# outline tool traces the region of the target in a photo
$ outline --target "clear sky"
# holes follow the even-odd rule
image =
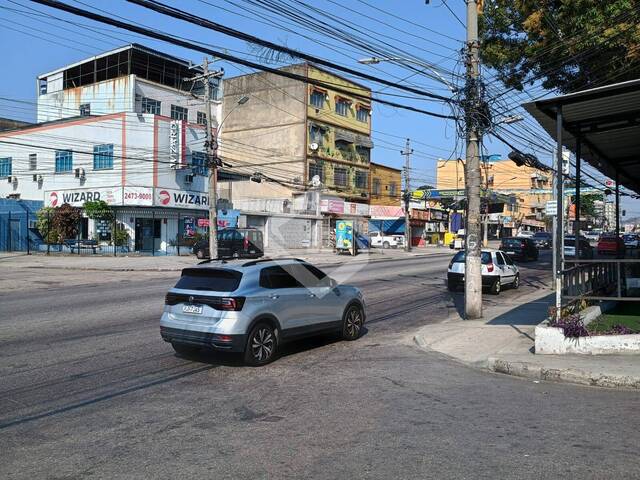
[[[461,0],[433,0],[427,5],[424,0],[278,0],[272,3],[296,8],[306,18],[304,27],[295,23],[281,12],[261,9],[257,0],[166,0],[166,3],[231,27],[392,81],[442,95],[451,95],[446,85],[408,68],[388,62],[369,66],[358,64],[357,59],[374,56],[368,47],[388,56],[411,57],[415,62],[433,64],[448,83],[459,85],[463,68],[460,62],[460,53],[465,37],[465,3]],[[14,100],[36,101],[36,75],[128,43],[137,42],[198,63],[202,61],[201,53],[145,38],[44,7],[25,0],[0,0],[0,44],[4,47],[2,53],[3,76],[0,80],[0,96],[14,101],[0,99],[0,116],[34,121],[34,105]],[[400,153],[406,137],[411,139],[415,153],[412,159],[412,187],[435,183],[435,164],[438,158],[463,156],[463,142],[457,139],[455,123],[374,103],[372,122],[374,145],[372,161],[399,167],[405,162]],[[155,13],[122,0],[66,0],[70,4],[129,21],[193,40],[244,58],[264,63],[264,55],[242,41]],[[509,126],[509,140],[524,151],[535,153],[541,161],[550,165],[552,142],[529,117],[526,121]],[[410,93],[360,80],[373,88],[374,96],[448,115],[452,111],[443,102],[417,99]],[[544,94],[540,88],[532,88],[528,93],[509,92],[501,103],[493,106],[507,115],[524,114],[517,105]],[[511,149],[495,139],[486,138],[484,153],[506,155]],[[249,73],[249,69],[227,62],[219,62],[227,77]],[[490,97],[504,90],[490,72],[485,72]],[[640,202],[624,199],[627,216],[640,216]],[[352,44],[348,44],[335,31],[327,32],[326,26],[341,28]],[[50,15],[76,23],[62,23]],[[515,135],[524,136],[531,141],[520,141]],[[597,179],[604,178],[592,170]],[[286,59],[274,65],[289,63]]]

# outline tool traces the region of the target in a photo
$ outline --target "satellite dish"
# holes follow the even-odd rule
[[[319,146],[316,142],[310,144],[310,148],[313,152],[314,151],[318,150]]]
[[[319,176],[320,175],[314,175],[311,180],[312,186],[315,187],[319,187],[321,184],[321,180]]]

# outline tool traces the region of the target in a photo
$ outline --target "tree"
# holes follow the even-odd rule
[[[113,221],[114,217],[113,211],[105,201],[101,200],[91,201],[85,202],[84,207],[85,213],[87,217],[96,220],[100,220]]]
[[[52,221],[55,209],[51,207],[44,207],[37,212],[37,228],[40,234],[47,244],[56,243],[58,239],[58,235],[56,230],[52,226]]]
[[[56,231],[58,237],[58,241],[61,242],[66,239],[71,239],[77,236],[79,224],[81,217],[81,210],[66,203],[54,209],[52,220],[51,220],[53,229]]]
[[[484,64],[495,69],[505,86],[523,90],[525,86],[540,82],[545,89],[567,92],[638,78],[640,74],[640,0],[491,0],[486,2],[479,20],[481,36],[481,56]]]

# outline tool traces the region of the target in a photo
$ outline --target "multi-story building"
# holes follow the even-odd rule
[[[370,164],[370,174],[371,178],[370,187],[370,205],[392,206],[396,207],[400,205],[402,197],[401,186],[401,174],[402,170],[372,162]]]
[[[229,190],[234,207],[248,212],[259,211],[277,214],[288,212],[317,213],[314,196],[308,194],[310,188],[321,189],[320,210],[325,219],[323,237],[326,243],[331,225],[330,218],[349,216],[361,221],[360,231],[366,227],[370,189],[371,121],[370,89],[304,62],[281,69],[334,87],[341,92],[314,86],[298,79],[292,79],[265,72],[225,79],[225,86],[220,151],[223,159],[235,171],[249,175],[260,173],[263,179],[259,184],[248,179],[236,180],[223,187]],[[241,108],[237,108],[238,100],[246,95],[250,100]],[[288,219],[290,225],[296,222],[292,219]]]
[[[509,160],[483,162],[481,168],[481,187],[490,205],[492,193],[510,195],[516,202],[499,202],[501,211],[497,212],[492,210],[487,211],[489,232],[494,233],[501,229],[503,235],[515,234],[518,229],[540,230],[546,228],[544,211],[546,202],[552,198],[552,174],[527,166],[520,166]],[[464,168],[464,160],[439,161],[437,165],[437,190],[461,190],[465,189]]]
[[[115,209],[118,224],[129,232],[131,251],[172,251],[171,247],[200,228],[203,233],[208,226],[208,167],[204,146],[207,124],[217,127],[217,120],[207,121],[204,103],[190,95],[202,86],[184,81],[200,72],[188,62],[133,43],[39,76],[37,82],[37,113],[38,123],[0,133],[0,196],[44,201],[45,206],[59,206],[64,203],[80,207],[89,200],[103,200]],[[104,239],[104,229],[99,230],[92,220],[84,219],[81,238]],[[222,101],[216,100],[214,104],[215,118],[219,117]]]

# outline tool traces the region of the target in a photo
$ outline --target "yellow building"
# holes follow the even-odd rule
[[[370,186],[370,205],[396,206],[400,206],[401,202],[401,170],[372,162],[370,166],[371,185]]]
[[[495,162],[486,162],[481,164],[482,179],[481,184],[482,188],[493,192],[515,196],[516,200],[515,204],[505,203],[502,215],[502,224],[505,228],[514,230],[519,228],[537,230],[545,228],[545,219],[544,210],[546,202],[552,199],[552,174],[527,166],[519,166],[509,159]],[[439,161],[437,167],[437,190],[465,189],[464,170],[464,160],[458,160]]]

